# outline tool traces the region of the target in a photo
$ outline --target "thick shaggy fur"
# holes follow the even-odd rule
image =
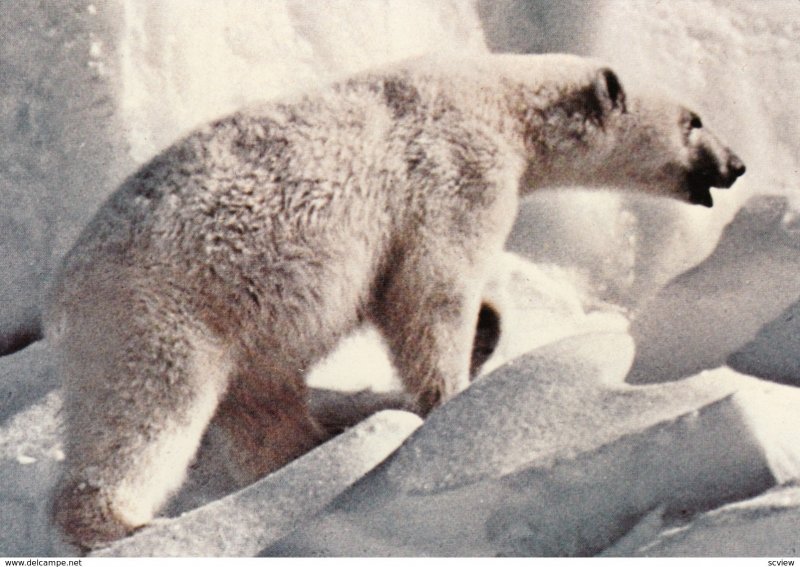
[[[540,188],[569,185],[614,186],[710,205],[709,186],[728,186],[743,170],[742,163],[679,104],[626,95],[614,73],[595,62],[570,56],[491,56],[461,61],[421,60],[362,75],[297,99],[244,110],[203,127],[163,152],[124,183],[101,209],[66,258],[50,294],[45,324],[47,335],[60,353],[66,393],[67,463],[54,503],[55,518],[73,542],[89,547],[117,538],[148,522],[180,482],[211,419],[228,434],[242,485],[308,451],[327,436],[308,410],[303,373],[336,346],[341,337],[368,319],[382,331],[402,380],[424,414],[468,386],[472,346],[489,262],[501,249],[516,215],[518,197]]]

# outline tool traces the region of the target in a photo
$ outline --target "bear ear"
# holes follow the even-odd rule
[[[610,68],[602,68],[598,72],[595,78],[595,93],[602,107],[607,111],[615,109],[625,112],[625,93],[617,76]]]

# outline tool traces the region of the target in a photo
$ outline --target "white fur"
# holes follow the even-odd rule
[[[303,377],[349,333],[367,320],[382,332],[400,379],[425,413],[468,386],[471,349],[483,290],[492,258],[499,254],[516,215],[518,197],[544,187],[614,185],[689,201],[685,175],[698,149],[709,148],[721,165],[729,152],[709,134],[686,131],[685,108],[655,99],[626,98],[612,72],[593,61],[570,56],[488,56],[463,60],[424,59],[361,75],[297,99],[254,107],[212,123],[173,145],[123,184],[98,213],[67,256],[50,293],[46,327],[63,357],[68,441],[67,470],[55,501],[56,517],[73,540],[88,546],[112,539],[149,520],[178,484],[222,395],[215,419],[240,446],[235,458],[244,483],[294,458],[325,437],[305,404]]]
[[[189,375],[196,381],[195,387],[198,394],[191,407],[188,417],[180,422],[168,416],[157,439],[145,445],[129,473],[116,489],[113,497],[118,503],[118,513],[121,520],[132,526],[145,524],[155,515],[161,502],[180,487],[185,477],[187,468],[194,456],[201,438],[216,409],[232,367],[223,348],[199,337],[193,337],[194,349]]]

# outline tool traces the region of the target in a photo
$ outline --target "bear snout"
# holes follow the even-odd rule
[[[737,179],[745,173],[746,167],[742,160],[733,152],[720,144],[715,147],[711,145],[704,147],[698,152],[691,175],[696,183],[704,183],[711,187],[718,188],[730,188]]]
[[[746,167],[742,160],[735,154],[731,153],[728,162],[728,170],[735,180],[737,178],[742,176],[746,171]]]
[[[720,188],[728,188],[732,186],[737,179],[745,173],[746,167],[742,160],[735,154],[730,152],[722,167],[720,167],[712,186]]]
[[[695,167],[689,170],[686,176],[686,185],[689,195],[689,202],[707,207],[713,206],[713,200],[710,189],[715,188],[725,189],[731,187],[737,179],[745,173],[746,167],[742,160],[735,154],[728,149],[718,151],[716,159],[714,154],[707,150],[700,153]]]

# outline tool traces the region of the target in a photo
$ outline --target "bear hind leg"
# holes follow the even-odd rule
[[[265,349],[264,354],[251,352],[240,356],[225,396],[220,403],[212,422],[212,429],[221,434],[231,467],[229,472],[239,488],[246,486],[308,452],[331,437],[310,413],[308,395],[302,371],[292,364],[270,356],[270,350]]]
[[[105,316],[84,312],[74,314],[71,329],[60,339],[63,371],[65,375],[66,468],[52,501],[52,513],[55,521],[71,542],[87,550],[124,536],[150,521],[164,502],[180,485],[227,383],[229,370],[224,349],[204,334],[164,315],[163,306],[159,306],[160,316],[137,314],[126,319],[114,317],[114,308],[125,308],[118,304],[106,303]]]

